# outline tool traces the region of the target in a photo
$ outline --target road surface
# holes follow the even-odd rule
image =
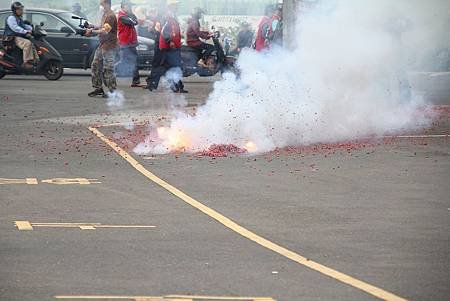
[[[192,79],[185,85],[190,92],[182,104],[164,92],[152,93],[127,87],[127,80],[121,79],[120,86],[127,98],[122,108],[111,107],[102,99],[90,99],[86,95],[90,88],[89,77],[73,75],[54,83],[39,77],[8,77],[0,82],[0,300],[277,300],[446,300],[450,294],[450,143],[446,135],[450,128],[448,109],[422,137],[401,137],[371,142],[366,145],[334,146],[331,151],[313,148],[287,152],[214,158],[181,154],[140,156],[133,153],[133,146],[145,137],[145,122],[163,122],[171,106],[185,105],[190,112],[204,102],[213,85],[212,80]]]

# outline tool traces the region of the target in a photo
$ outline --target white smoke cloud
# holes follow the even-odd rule
[[[185,94],[172,93],[171,87],[183,79],[183,74],[181,68],[177,67],[176,68],[172,68],[167,71],[164,77],[164,81],[162,83],[168,99],[171,110],[179,110],[189,105],[184,95]]]
[[[269,151],[277,147],[304,145],[315,143],[323,143],[403,132],[427,126],[430,122],[420,112],[420,107],[424,105],[420,96],[411,94],[407,79],[407,73],[418,65],[425,49],[435,46],[436,28],[422,22],[431,20],[424,17],[432,10],[437,11],[449,3],[439,0],[427,1],[428,11],[416,1],[369,0],[365,1],[342,0],[338,1],[321,1],[321,8],[307,14],[300,14],[296,40],[298,48],[292,51],[273,49],[268,53],[257,53],[251,50],[243,52],[238,62],[241,72],[240,79],[228,73],[215,86],[205,105],[199,108],[195,116],[179,115],[172,120],[169,127],[158,131],[159,139],[149,139],[135,149],[140,153],[161,153],[181,148],[192,152],[204,150],[213,144],[233,144],[251,151]]]
[[[126,100],[122,91],[118,90],[116,90],[112,92],[107,92],[107,104],[110,109],[119,109],[123,108],[124,105]]]

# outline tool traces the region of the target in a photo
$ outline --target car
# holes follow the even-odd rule
[[[44,24],[44,28],[48,34],[46,38],[50,44],[51,44],[59,51],[63,58],[63,64],[64,68],[84,69],[90,68],[94,53],[99,44],[98,37],[87,37],[77,34],[80,29],[80,21],[72,18],[74,14],[68,11],[53,9],[27,8],[23,18],[33,24]],[[139,69],[150,69],[153,60],[155,44],[153,40],[142,37],[138,37],[138,63]],[[6,18],[11,15],[10,9],[2,9],[0,12],[0,36],[3,35]]]

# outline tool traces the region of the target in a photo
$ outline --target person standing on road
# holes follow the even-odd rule
[[[138,20],[132,11],[132,3],[128,0],[122,0],[121,9],[118,14],[118,37],[120,48],[120,59],[122,68],[127,69],[124,70],[127,75],[131,73],[133,78],[131,87],[140,87],[140,79],[138,65],[138,54],[137,50],[138,42],[136,27],[138,24]]]
[[[100,28],[91,28],[86,31],[86,36],[90,36],[97,33],[99,36],[100,43],[94,55],[94,58],[91,66],[92,78],[92,85],[95,90],[87,94],[91,97],[100,96],[107,97],[107,95],[103,89],[103,83],[108,88],[108,92],[113,93],[117,88],[117,84],[115,72],[115,63],[118,43],[117,34],[117,19],[114,13],[111,9],[111,0],[100,0],[100,4],[104,11]]]
[[[87,20],[87,16],[82,11],[82,7],[80,3],[75,3],[72,7],[72,12],[73,14],[78,16],[86,20]]]
[[[193,9],[191,17],[188,21],[188,25],[186,35],[187,45],[197,50],[201,56],[204,65],[206,66],[207,59],[212,53],[216,48],[212,45],[204,42],[200,39],[207,40],[211,38],[211,33],[207,31],[200,31],[200,20],[205,12],[199,6]]]
[[[24,6],[19,2],[15,2],[11,4],[12,15],[7,18],[5,23],[4,36],[4,41],[14,41],[14,42],[18,48],[22,49],[23,53],[23,63],[22,67],[26,69],[32,69],[34,65],[39,61],[39,57],[35,48],[30,40],[32,32],[32,26],[25,24],[22,17],[24,12]]]
[[[230,54],[233,56],[238,56],[244,48],[250,48],[252,44],[254,35],[250,28],[250,24],[247,22],[243,22],[241,25],[241,29],[238,34],[237,37],[237,43],[236,47]]]
[[[151,9],[148,20],[149,23],[147,29],[148,33],[148,37],[153,40],[154,40],[155,44],[154,51],[154,55],[152,63],[152,70],[160,68],[162,59],[162,57],[159,43],[161,31],[161,17],[156,9]],[[151,73],[147,76],[146,83],[147,81],[146,89],[152,90],[156,83],[152,82],[152,77]]]
[[[272,5],[268,5],[265,9],[265,16],[263,16],[258,27],[255,44],[255,50],[259,52],[269,48],[270,46],[269,38],[272,32],[272,18],[274,9]]]
[[[269,38],[271,46],[272,45],[282,46],[283,42],[283,9],[282,5],[277,5],[276,9],[274,11],[271,21],[271,30],[272,34]]]
[[[150,76],[148,89],[152,91],[157,89],[159,84],[160,78],[165,75],[170,85],[171,90],[176,93],[189,93],[184,89],[184,85],[182,81],[181,46],[181,28],[176,16],[176,13],[179,1],[177,0],[167,0],[167,12],[161,31],[159,42],[159,47],[161,51],[161,63],[157,68],[153,69]]]

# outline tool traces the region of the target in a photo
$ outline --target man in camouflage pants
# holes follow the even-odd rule
[[[118,45],[117,32],[117,19],[114,13],[111,9],[111,0],[101,0],[100,5],[104,8],[104,12],[100,28],[96,29],[88,29],[86,35],[89,36],[93,34],[98,34],[99,36],[100,44],[95,53],[91,67],[92,77],[92,85],[95,90],[87,94],[91,97],[100,96],[107,97],[107,95],[103,89],[103,84],[107,87],[109,93],[114,93],[117,87],[115,71],[115,64]]]

